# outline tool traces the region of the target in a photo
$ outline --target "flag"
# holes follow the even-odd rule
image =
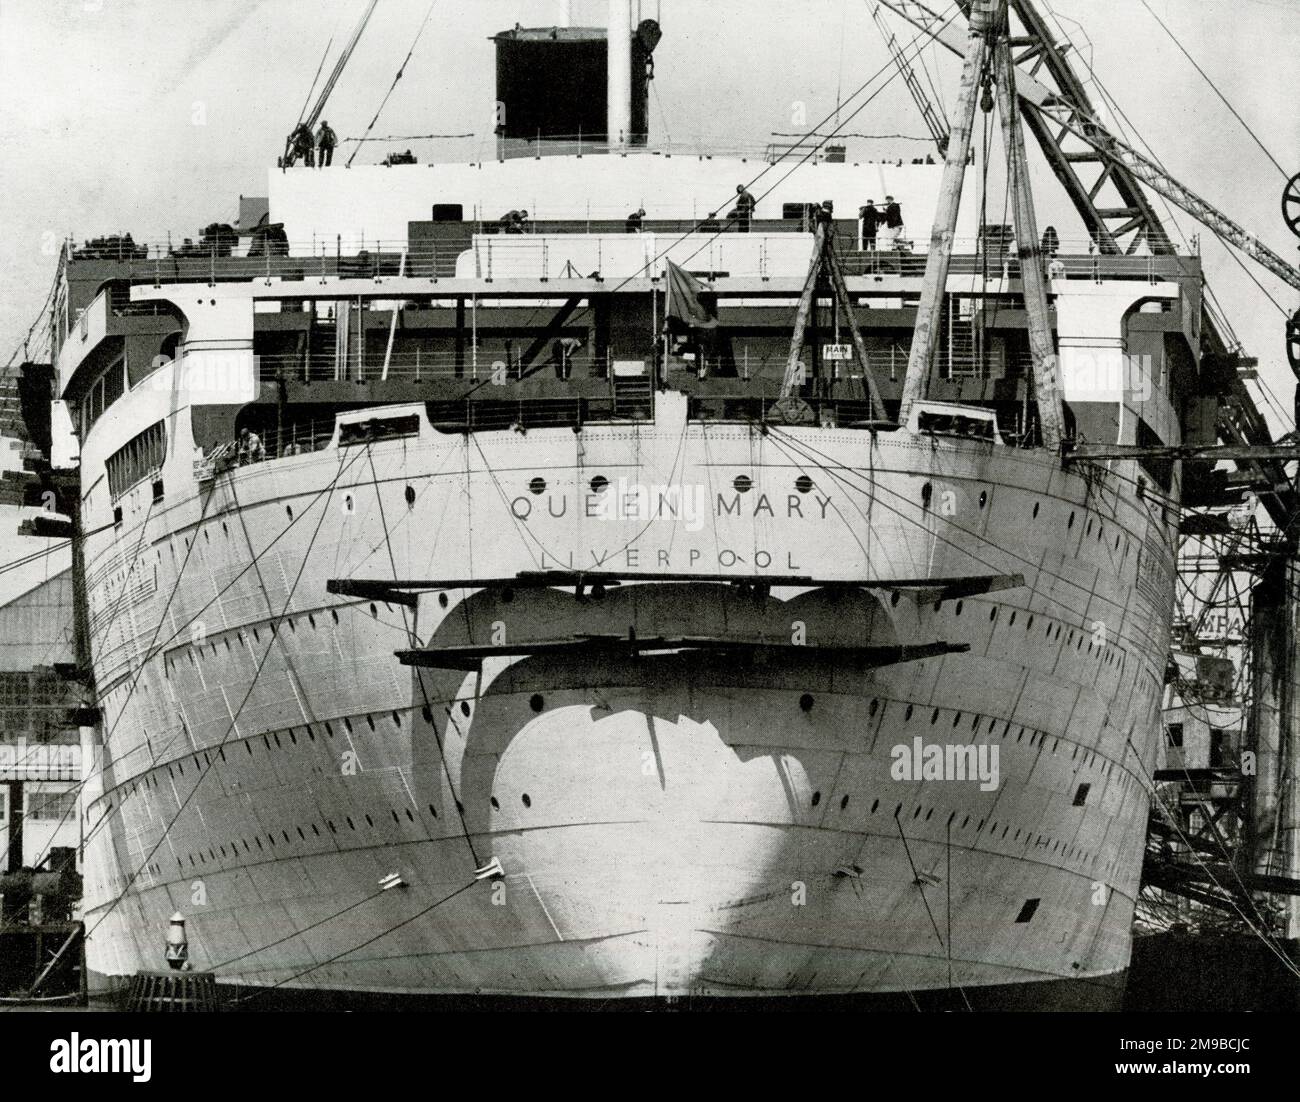
[[[715,312],[704,304],[701,297],[709,290],[704,284],[689,272],[670,261],[666,262],[667,278],[667,295],[665,313],[666,322],[676,322],[687,327],[712,329],[717,327],[718,321]]]

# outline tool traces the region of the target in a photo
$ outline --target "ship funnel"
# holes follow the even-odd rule
[[[648,139],[649,83],[653,76],[653,53],[662,36],[658,22],[648,19],[633,28],[628,0],[610,0],[608,26],[581,27],[564,24],[535,28],[516,27],[493,36],[496,47],[496,129],[502,156],[523,156],[546,151],[557,152],[593,152],[607,143],[612,150],[645,145]]]

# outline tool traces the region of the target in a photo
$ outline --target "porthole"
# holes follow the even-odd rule
[[[913,705],[909,704],[905,712],[905,721],[910,721],[911,717],[912,718],[914,707]]]
[[[741,474],[735,477],[732,484],[734,489],[739,493],[746,493],[752,488],[753,484],[752,480],[749,476]]]
[[[1073,524],[1075,520],[1075,512],[1072,511],[1069,516],[1067,523],[1067,530],[1072,529]]]
[[[543,709],[544,705],[544,697],[540,694],[533,694],[530,698],[529,704],[532,711],[539,714]]]
[[[873,814],[875,813],[878,807],[879,803],[879,799],[878,798],[873,801],[870,809],[870,813]]]
[[[869,717],[874,717],[878,709],[879,701],[874,697],[869,704]]]
[[[1016,618],[1017,612],[1013,610],[1009,619],[1009,626],[1014,625]]]
[[[921,491],[921,497],[923,508],[928,509],[932,496],[933,488],[931,483],[928,481],[923,484]]]
[[[801,494],[807,494],[814,488],[814,481],[806,474],[797,478],[794,485],[797,491]]]
[[[962,612],[964,605],[964,601],[958,600],[955,607],[955,615],[960,616]]]
[[[431,724],[433,721],[433,716],[431,707],[426,704],[421,708],[421,713],[426,722]]]
[[[1031,630],[1034,624],[1035,618],[1033,614],[1031,614],[1028,619],[1026,626],[1026,631]]]
[[[314,630],[317,626],[314,617],[314,615],[309,613],[308,616],[309,624]]]
[[[538,477],[534,477],[528,484],[529,492],[535,495],[539,495],[545,492],[547,484],[544,478]]]
[[[978,508],[983,509],[987,502],[987,491],[981,491],[978,500]]]
[[[392,714],[394,725],[400,729],[401,725],[401,719],[399,714],[397,711],[393,711]]]
[[[405,488],[405,500],[408,506],[409,507],[413,507],[416,500],[416,493],[413,487],[408,483]]]
[[[445,592],[440,592],[438,598],[440,607],[445,609],[449,603],[449,598]]]
[[[590,489],[593,494],[600,494],[608,487],[609,483],[607,478],[602,475],[596,475],[590,481],[589,485]]]
[[[937,707],[933,712],[931,720],[931,725],[935,725],[939,717],[940,711]]]
[[[469,703],[463,700],[459,706],[463,716],[467,717],[471,714],[471,709]]]
[[[527,808],[531,807],[531,801],[530,797],[527,793],[523,793],[521,797],[521,801],[524,807]]]
[[[840,804],[840,809],[845,810],[849,802],[849,795],[845,794],[842,798]]]
[[[513,602],[515,594],[512,588],[506,587],[500,592],[500,599],[502,603],[508,604]]]
[[[409,821],[414,822],[414,816],[409,808],[405,808],[404,812],[408,820]]]
[[[293,520],[293,511],[291,506],[286,505],[286,514],[289,520]]]
[[[1032,516],[1035,520],[1039,514],[1040,505],[1036,502],[1033,507]]]
[[[997,614],[997,606],[991,606],[989,614],[989,618],[990,622],[995,621]]]
[[[820,791],[814,791],[811,798],[811,806],[816,807],[819,805],[821,797]]]
[[[499,810],[500,805],[496,797],[492,796],[490,799],[490,803],[491,807],[495,810]]]
[[[431,803],[427,805],[430,813],[432,817],[436,819],[438,818],[438,814],[434,805]]]
[[[339,624],[339,618],[337,610],[331,609],[331,616],[334,624]]]
[[[810,712],[814,704],[814,699],[811,694],[805,693],[799,697],[799,707],[805,713]]]
[[[356,828],[354,823],[350,816],[346,816],[345,819],[350,829],[355,830]]]
[[[373,601],[369,605],[369,610],[372,617],[377,618],[377,606]]]

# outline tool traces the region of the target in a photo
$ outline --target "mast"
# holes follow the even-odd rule
[[[609,0],[607,42],[608,55],[607,72],[607,140],[611,150],[625,151],[629,142],[631,127],[631,38],[632,34],[630,0]]]
[[[1015,239],[1017,243],[1023,294],[1027,315],[1036,403],[1044,448],[1058,450],[1064,436],[1064,414],[1060,381],[1047,303],[1045,277],[1024,141],[1017,104],[1014,75],[1006,23],[1000,29],[993,51],[997,97],[1014,205]]]
[[[992,23],[994,0],[976,0],[971,7],[969,29],[953,131],[949,141],[906,375],[904,379],[899,416],[899,424],[906,424],[914,403],[925,396],[945,291],[967,161],[969,156],[979,78],[985,62],[988,32]]]
[[[369,0],[368,6],[356,26],[350,39],[342,52],[311,111],[302,122],[310,131],[314,129],[322,114],[327,100],[348,62],[379,0]],[[292,166],[296,160],[296,153],[291,147],[285,155],[284,162],[286,166]]]

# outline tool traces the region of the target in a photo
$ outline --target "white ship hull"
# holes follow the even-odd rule
[[[87,802],[89,966],[107,977],[158,967],[168,916],[186,915],[192,964],[227,982],[266,988],[594,999],[695,996],[899,995],[1078,986],[1112,992],[1128,961],[1172,588],[1172,550],[1160,509],[1134,495],[1130,470],[1086,481],[1043,452],[866,430],[687,424],[683,404],[663,398],[656,424],[442,436],[425,425],[418,439],[328,450],[219,474],[210,492],[150,506],[147,484],[128,494],[123,526],[88,540],[91,616],[104,716],[103,793]],[[697,653],[487,658],[480,672],[406,669],[393,652],[550,632],[691,635],[717,622],[808,648],[764,659]],[[491,579],[542,569],[611,569],[679,579],[612,590],[601,602],[558,588],[466,588],[421,597],[418,609],[326,594],[329,579]],[[594,476],[705,489],[706,515],[696,530],[679,517],[591,514]],[[898,778],[898,750],[916,743],[997,749],[998,781]],[[1024,584],[951,600],[890,582],[1021,574]],[[967,650],[872,666],[822,649],[835,646],[964,646]],[[781,585],[795,578],[881,583],[876,589]],[[739,593],[723,579],[770,579],[772,593]],[[496,858],[504,876],[475,880],[475,869]],[[404,886],[381,892],[379,880],[396,872]],[[136,691],[128,671],[145,661]]]

